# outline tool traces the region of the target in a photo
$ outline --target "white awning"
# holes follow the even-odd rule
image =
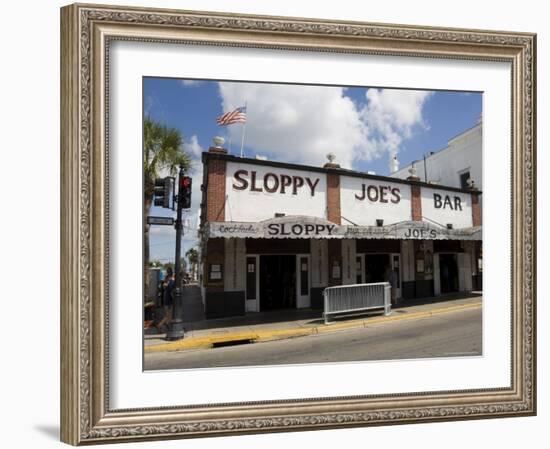
[[[297,239],[397,239],[432,240],[482,240],[482,226],[457,229],[450,229],[430,222],[406,221],[383,226],[370,226],[338,225],[322,218],[303,216],[286,216],[258,222],[208,222],[205,229],[207,238],[255,238],[278,239],[284,238]]]

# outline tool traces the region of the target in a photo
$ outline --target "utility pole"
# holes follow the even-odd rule
[[[183,208],[183,195],[185,174],[183,165],[179,165],[177,205],[177,215],[175,224],[176,234],[175,265],[175,283],[173,303],[173,309],[172,320],[170,323],[170,328],[166,336],[166,340],[179,340],[184,338],[183,317],[182,290],[181,263],[181,239],[183,232],[182,210]]]

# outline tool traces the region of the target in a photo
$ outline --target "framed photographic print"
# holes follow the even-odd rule
[[[108,6],[72,5],[61,9],[62,337],[62,439],[70,445],[532,415],[536,413],[535,270],[535,143],[536,35],[524,33],[427,27]]]

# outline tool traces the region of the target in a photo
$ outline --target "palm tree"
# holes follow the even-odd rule
[[[188,259],[189,263],[191,266],[192,274],[192,278],[196,280],[196,270],[199,259],[198,252],[196,248],[191,248],[186,252],[186,256]]]
[[[175,128],[170,128],[147,117],[144,121],[144,145],[143,162],[144,184],[144,217],[148,216],[153,202],[155,179],[165,175],[176,176],[180,164],[187,170],[191,164],[191,159],[189,155],[184,152],[182,146],[183,140],[180,131]],[[149,264],[149,226],[144,219],[144,267],[145,291],[147,291],[148,283],[147,268]]]

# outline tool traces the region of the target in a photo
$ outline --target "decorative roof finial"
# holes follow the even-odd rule
[[[217,148],[222,148],[223,143],[224,145],[225,140],[223,137],[219,136],[215,136],[213,139],[214,146]]]
[[[407,176],[407,180],[414,181],[419,181],[420,179],[417,175],[417,171],[413,161],[411,166],[408,171],[409,171],[410,175],[408,178]]]
[[[334,162],[336,158],[336,155],[333,153],[331,152],[325,155],[328,160],[328,162],[324,164],[324,167],[327,168],[331,168],[335,169],[340,168],[340,165]]]

